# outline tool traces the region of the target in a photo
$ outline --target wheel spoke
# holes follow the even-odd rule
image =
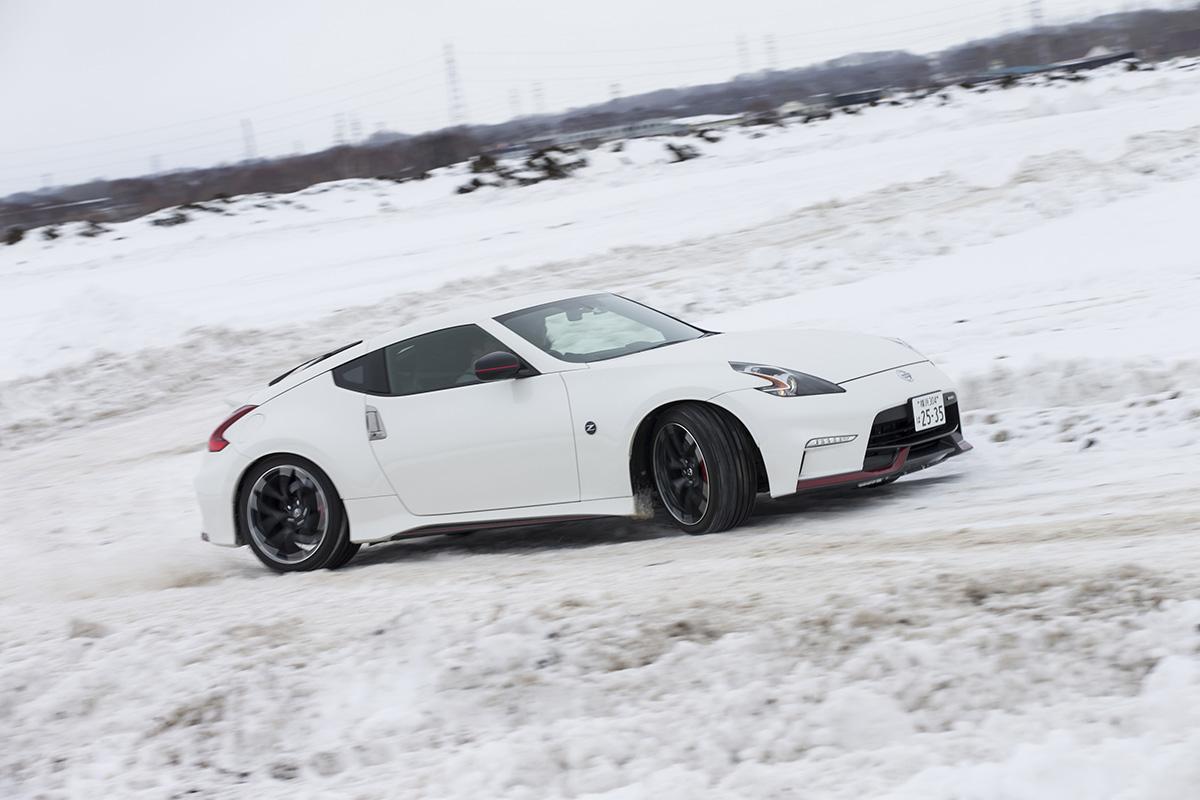
[[[262,529],[263,538],[268,542],[274,544],[275,540],[279,538],[286,529],[286,522],[281,517],[269,524],[268,528]]]
[[[321,483],[300,466],[282,465],[262,473],[251,489],[245,510],[248,533],[260,554],[270,560],[285,564],[303,561],[324,542],[328,520],[326,513],[327,501]]]
[[[664,431],[664,440],[671,456],[676,459],[682,459],[684,456],[684,451],[679,440],[671,428]]]
[[[317,531],[307,530],[298,530],[292,538],[298,543],[308,545],[314,544],[319,541],[320,535]]]

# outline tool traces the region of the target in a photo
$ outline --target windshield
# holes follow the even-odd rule
[[[655,310],[613,294],[597,294],[566,299],[510,313],[496,318],[502,324],[545,352],[563,361],[583,363],[613,358],[701,337],[705,332]]]

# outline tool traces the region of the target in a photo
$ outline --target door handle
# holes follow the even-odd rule
[[[369,441],[374,441],[384,439],[388,436],[378,409],[371,406],[366,406],[365,415],[367,432]]]

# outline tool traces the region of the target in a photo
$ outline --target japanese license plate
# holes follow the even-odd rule
[[[941,391],[931,393],[916,397],[911,400],[915,431],[919,432],[942,425],[946,420],[944,397]]]

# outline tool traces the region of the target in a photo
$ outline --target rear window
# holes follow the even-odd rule
[[[383,349],[372,352],[334,368],[332,372],[335,384],[342,388],[362,393],[381,395],[389,394],[389,385],[384,360]]]

